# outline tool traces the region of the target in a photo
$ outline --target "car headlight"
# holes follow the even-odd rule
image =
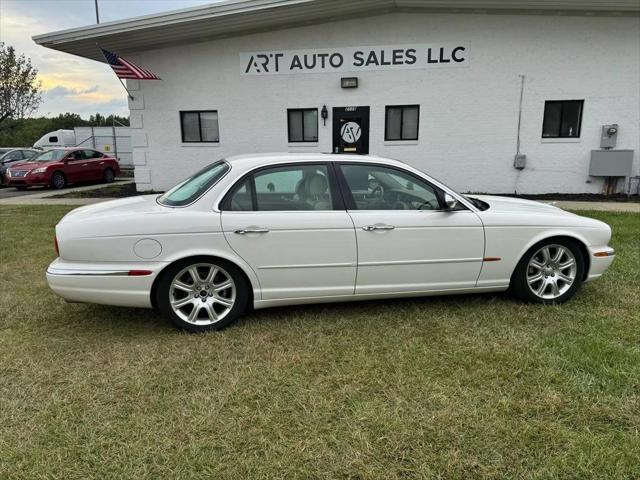
[[[42,167],[35,169],[30,172],[30,173],[37,174],[44,173],[46,171],[46,167]]]

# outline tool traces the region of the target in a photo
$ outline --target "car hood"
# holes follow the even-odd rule
[[[24,162],[11,165],[7,166],[12,170],[25,170],[29,171],[41,167],[45,167],[57,162],[53,161],[47,162]]]
[[[553,205],[530,200],[508,197],[485,195],[468,195],[469,197],[478,199],[490,205],[489,211],[499,213],[528,213],[551,214],[558,214],[575,215],[558,208]]]

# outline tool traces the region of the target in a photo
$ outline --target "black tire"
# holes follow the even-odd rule
[[[115,175],[114,171],[110,168],[106,168],[104,171],[103,176],[103,181],[106,183],[112,183],[115,179]]]
[[[57,171],[55,172],[54,172],[51,178],[51,183],[50,181],[51,188],[58,190],[63,188],[67,185],[67,181],[65,176],[62,172],[58,171]]]
[[[513,273],[511,280],[511,290],[521,300],[532,303],[551,304],[559,304],[567,301],[574,296],[577,291],[581,286],[585,271],[585,260],[581,250],[576,241],[562,238],[563,239],[549,239],[539,242],[530,248],[522,257]],[[559,246],[564,247],[569,250],[575,259],[576,268],[573,283],[560,295],[554,298],[544,298],[540,296],[533,291],[534,286],[542,286],[542,283],[537,283],[530,287],[528,279],[528,274],[536,271],[535,268],[531,270],[529,264],[533,257],[542,249],[547,246],[550,247],[552,252],[558,250],[554,250],[554,246]],[[549,292],[545,286],[543,293]],[[555,277],[555,274],[550,274],[549,277]]]
[[[156,304],[160,313],[179,329],[193,333],[201,333],[214,330],[221,330],[234,322],[246,311],[250,296],[249,291],[250,286],[239,268],[229,262],[220,259],[208,257],[194,257],[174,263],[164,270],[159,278],[156,290]],[[235,286],[235,301],[229,311],[220,320],[207,324],[195,324],[187,321],[175,313],[171,305],[170,290],[174,278],[187,268],[199,264],[211,264],[221,269],[232,279]],[[191,292],[184,297],[189,297]]]

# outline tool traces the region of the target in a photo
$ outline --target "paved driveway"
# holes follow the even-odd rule
[[[34,187],[29,189],[25,191],[20,191],[13,187],[0,187],[0,199],[19,197],[26,195],[31,195],[37,193],[42,193],[49,190],[43,187]]]

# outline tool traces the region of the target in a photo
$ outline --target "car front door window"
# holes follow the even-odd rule
[[[368,165],[347,164],[341,166],[343,174],[357,210],[441,210],[441,193],[425,181],[413,175],[396,169],[378,165]]]

